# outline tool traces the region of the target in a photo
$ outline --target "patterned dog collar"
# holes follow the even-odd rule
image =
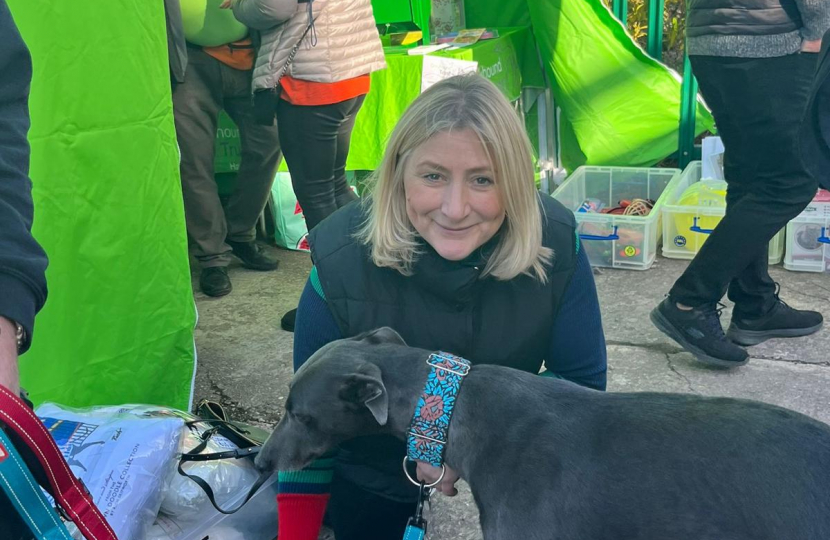
[[[462,380],[469,372],[471,367],[468,360],[445,352],[438,352],[430,355],[427,362],[431,367],[423,393],[417,404],[407,438],[407,455],[409,459],[426,462],[438,468],[443,464],[443,457],[448,435],[451,416]]]

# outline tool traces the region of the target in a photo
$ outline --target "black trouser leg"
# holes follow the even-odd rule
[[[807,114],[807,129],[809,136],[804,145],[806,158],[810,162],[811,168],[820,186],[824,189],[830,189],[830,70],[824,68],[819,73],[814,87],[813,100]],[[830,66],[830,48],[827,48],[819,60],[824,61],[826,66]]]
[[[735,312],[748,318],[755,318],[767,312],[775,304],[776,284],[770,276],[768,271],[769,249],[768,244],[763,246],[758,255],[752,259],[751,263],[735,278],[728,285],[728,298],[736,305]]]
[[[748,59],[692,56],[692,66],[704,98],[712,110],[726,150],[724,166],[728,187],[726,214],[669,294],[675,301],[694,307],[718,302],[729,287],[730,297],[743,314],[762,314],[775,303],[774,285],[767,271],[767,245],[775,234],[802,211],[815,194],[818,185],[803,161],[800,143],[804,116],[815,71],[815,55],[796,54],[777,58]]]
[[[235,189],[227,204],[225,211],[227,226],[227,239],[236,242],[250,242],[256,240],[255,226],[269,198],[276,171],[282,155],[276,126],[261,125],[256,120],[250,94],[251,82],[251,72],[236,70],[227,66],[222,66],[225,86],[224,108],[239,128],[241,143],[241,163],[237,175]]]
[[[364,100],[364,95],[338,104],[319,106],[297,106],[280,99],[277,105],[277,114],[280,137],[284,154],[292,179],[294,190],[305,217],[309,231],[334,211],[356,198],[349,188],[346,179],[345,171],[351,135],[357,113]]]
[[[174,112],[178,142],[182,153],[181,175],[188,233],[194,241],[194,253],[203,268],[229,265],[231,248],[226,243],[226,239],[242,242],[253,241],[255,237],[255,225],[270,195],[270,189],[281,154],[276,126],[265,126],[255,123],[250,95],[251,72],[234,69],[198,49],[190,48],[188,65],[184,83],[178,85],[173,95]],[[242,159],[235,190],[228,203],[227,210],[223,209],[214,177],[214,148],[219,111],[224,108],[240,128]]]
[[[230,261],[230,249],[225,243],[227,228],[225,217],[214,178],[214,150],[218,117],[223,102],[223,92],[221,62],[197,49],[189,49],[189,60],[184,83],[178,85],[173,95],[173,106],[178,143],[181,153],[181,178],[187,231],[194,243],[194,253],[203,268],[213,266],[227,266]]]

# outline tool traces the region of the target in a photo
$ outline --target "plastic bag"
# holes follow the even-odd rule
[[[275,240],[278,245],[288,249],[302,251],[309,251],[307,236],[308,231],[302,211],[293,190],[290,173],[277,173],[272,188],[275,229]]]
[[[259,476],[251,459],[223,459],[212,461],[182,463],[183,470],[189,474],[200,477],[211,486],[217,503],[221,506],[226,506],[228,501],[246,492]],[[195,482],[177,473],[172,479],[161,506],[161,512],[180,521],[187,521],[197,519],[205,508],[212,507],[205,493]],[[211,426],[205,424],[183,427],[182,446],[184,452],[190,451],[202,442],[200,435]],[[217,453],[238,449],[237,445],[222,435],[214,434],[208,441],[205,449],[202,453]]]
[[[702,141],[702,179],[725,180],[723,159],[724,161],[725,149],[720,137],[715,136],[705,137]]]
[[[203,507],[195,519],[184,520],[167,516],[162,513],[149,531],[145,540],[217,540],[273,540],[277,535],[278,524],[276,498],[278,490],[278,475],[274,474],[261,488],[253,498],[236,513],[229,515],[221,514],[209,504]],[[234,507],[241,503],[246,494],[244,490],[225,504]]]
[[[120,540],[143,540],[147,531],[156,518],[167,486],[175,472],[183,422],[177,411],[142,405],[112,406],[78,410],[47,403],[37,408],[36,412],[52,435],[74,474],[81,479]]]

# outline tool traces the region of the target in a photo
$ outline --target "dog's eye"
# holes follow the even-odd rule
[[[292,416],[299,422],[307,426],[309,426],[313,424],[313,419],[311,416],[302,414],[296,414],[296,413]]]

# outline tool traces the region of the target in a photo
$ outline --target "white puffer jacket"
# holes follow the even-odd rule
[[[260,32],[261,40],[253,72],[253,90],[269,89],[277,86],[294,48],[299,45],[285,75],[306,81],[330,83],[349,79],[383,69],[386,65],[382,47],[375,23],[370,0],[314,0],[308,3],[299,3],[295,0],[238,0],[233,7],[236,18],[245,25]],[[309,6],[313,9],[314,27],[309,29]]]

